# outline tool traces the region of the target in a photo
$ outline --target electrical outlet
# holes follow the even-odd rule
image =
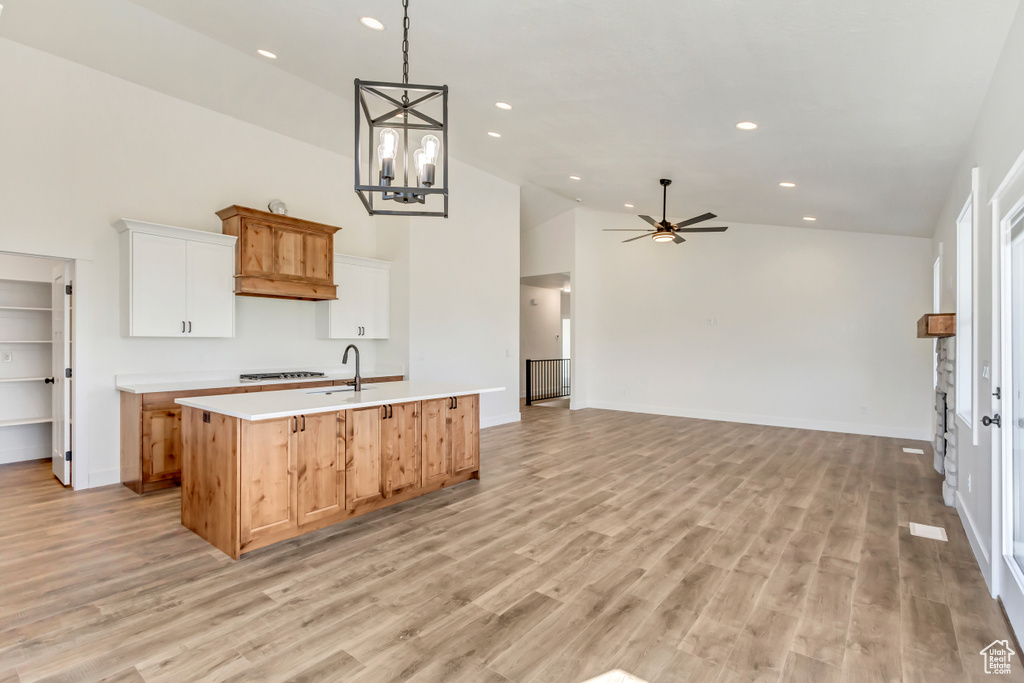
[[[968,474],[967,482],[968,490],[969,494],[972,490],[972,478],[971,474]]]
[[[9,363],[13,362],[13,352],[9,351],[4,351],[2,354],[2,362]]]

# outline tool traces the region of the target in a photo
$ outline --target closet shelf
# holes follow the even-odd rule
[[[36,418],[22,418],[10,420],[0,420],[0,427],[6,427],[39,424],[52,423],[52,417],[38,417]]]

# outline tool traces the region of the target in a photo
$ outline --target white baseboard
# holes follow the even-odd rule
[[[120,483],[120,469],[110,469],[97,472],[93,472],[89,473],[89,480],[86,487],[76,485],[74,489],[87,488],[91,488],[110,485]]]
[[[977,561],[990,591],[992,590],[992,568],[990,555],[973,519],[958,490],[955,495],[955,506]]]
[[[485,417],[481,417],[480,424],[481,429],[517,422],[521,421],[521,416],[519,412],[509,414]]]
[[[0,450],[0,465],[36,460],[43,460],[51,458],[48,446],[26,446],[24,447]]]
[[[629,412],[633,412],[699,419],[791,428],[854,434],[930,442],[932,437],[930,429],[895,428],[886,426],[855,423],[836,422],[797,418],[780,418],[771,416],[723,413],[712,411],[693,410],[598,401],[591,401],[588,406],[593,408]]]

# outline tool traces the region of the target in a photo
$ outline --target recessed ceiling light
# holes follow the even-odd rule
[[[500,138],[502,137],[500,133],[494,131],[490,131],[489,130],[488,135],[494,138]]]
[[[815,217],[806,216],[802,218],[804,221],[813,222],[817,220]]]
[[[574,175],[570,175],[569,177],[571,180],[578,181],[582,179],[578,176]]]
[[[500,109],[507,110],[509,110],[513,107],[509,104],[504,102],[496,102],[494,105]]]
[[[257,49],[257,53],[269,59],[277,59],[277,55],[274,53],[264,49]]]
[[[779,186],[785,188],[795,188],[796,184],[792,182],[781,182],[780,181]]]
[[[377,19],[372,17],[362,17],[360,20],[363,25],[373,30],[379,31],[383,31],[385,27],[383,23]]]
[[[623,205],[625,206],[623,207],[628,208],[634,208],[634,205],[632,204],[627,204],[629,203]]]
[[[758,129],[758,125],[755,123],[746,121],[742,122],[736,124],[736,128],[747,131]]]

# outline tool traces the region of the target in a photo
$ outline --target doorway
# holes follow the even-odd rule
[[[0,466],[49,461],[54,476],[62,485],[71,486],[72,429],[71,374],[73,263],[65,260],[24,255],[0,253]]]
[[[520,384],[521,406],[568,409],[572,383],[571,372],[572,286],[570,273],[551,273],[521,278],[520,353]]]

